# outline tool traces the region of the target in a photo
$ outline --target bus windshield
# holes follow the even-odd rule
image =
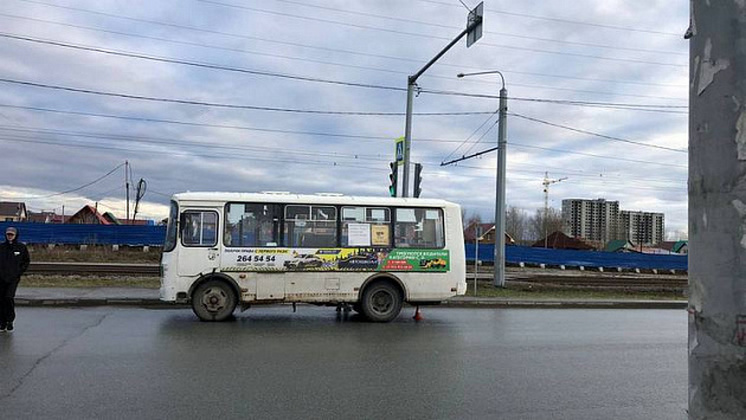
[[[164,243],[163,251],[166,252],[172,251],[176,245],[177,228],[178,216],[178,205],[175,201],[171,201],[169,215],[167,225],[166,233],[166,237]]]

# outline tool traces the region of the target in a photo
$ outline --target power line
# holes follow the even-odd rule
[[[377,27],[357,24],[288,13],[274,11],[270,10],[247,6],[224,3],[206,0],[196,0],[203,2],[260,13],[293,18],[309,21],[314,21],[327,24],[332,24],[361,29],[377,31],[424,38],[444,40],[450,41],[452,38]],[[532,48],[517,47],[505,45],[483,42],[479,45],[549,54],[601,60],[663,66],[687,68],[688,64],[677,64],[601,56],[544,50]],[[75,7],[52,4],[34,0],[15,0],[24,2],[43,5],[51,7],[90,13],[122,19],[135,20],[135,18],[84,9]],[[168,24],[174,26],[180,26],[182,25]]]
[[[618,157],[607,156],[574,151],[563,149],[550,148],[531,145],[511,141],[509,145],[521,148],[543,150],[561,153],[578,155],[583,156],[626,162],[644,164],[656,165],[687,169],[688,165],[680,165],[661,162],[656,162],[641,160]]]
[[[340,81],[279,73],[226,66],[214,64],[181,60],[155,56],[145,55],[128,52],[105,49],[71,44],[48,40],[44,40],[5,33],[0,33],[0,37],[43,44],[75,49],[111,55],[154,61],[171,64],[177,64],[205,68],[215,70],[220,70],[250,74],[254,75],[276,77],[311,82],[315,82],[376,89],[398,91],[406,91],[406,89],[397,87]],[[297,112],[311,112],[302,110]]]
[[[0,126],[0,130],[27,133],[31,133],[50,134],[71,137],[77,137],[116,140],[126,140],[129,142],[133,142],[158,145],[175,145],[191,147],[202,147],[231,150],[242,150],[251,152],[255,154],[262,153],[278,152],[287,155],[317,156],[339,158],[346,158],[357,159],[361,157],[376,160],[371,155],[355,154],[328,153],[298,149],[294,150],[288,150],[287,148],[277,147],[250,146],[228,145],[211,142],[187,141],[170,138],[136,135],[127,135],[104,133],[85,132],[37,128],[21,127],[12,127]],[[129,178],[131,183],[135,183],[130,171]],[[381,158],[381,162],[389,159]]]
[[[529,18],[533,19],[580,25],[610,29],[625,31],[645,33],[661,35],[681,37],[682,33],[676,33],[629,27],[603,24],[559,18],[548,17],[529,14],[498,10],[490,10],[491,13],[502,14],[512,16]],[[432,0],[417,0],[422,2],[441,5],[452,6],[451,4],[440,1]]]
[[[241,126],[213,124],[135,117],[120,116],[116,115],[69,111],[41,108],[9,105],[0,103],[0,107],[57,113],[129,120],[137,121],[176,124],[181,124],[189,126],[201,126],[213,128],[223,128],[245,130],[254,130],[283,133],[319,136],[333,136],[390,141],[393,137],[379,136],[365,136],[330,133],[267,129]],[[516,147],[557,152],[617,161],[673,167],[682,168],[687,168],[687,166],[660,162],[654,162],[627,158],[607,156],[555,148],[550,148],[526,144],[512,141],[510,144]],[[120,138],[134,140],[146,138],[160,140],[174,140],[169,138],[147,137],[136,135],[118,135],[107,133],[97,133],[42,129],[33,129],[29,127],[16,126],[9,128],[0,126],[0,129],[15,131],[42,132],[72,136],[103,138]],[[483,122],[474,132],[463,141],[456,140],[417,138],[417,142],[455,143],[459,143],[458,147],[442,160],[446,160],[452,155],[487,124],[494,117],[492,116]],[[178,144],[197,146],[201,143],[179,142]],[[274,149],[252,146],[249,150],[264,149]],[[212,142],[205,145],[212,147],[220,147]],[[480,144],[477,140],[473,145]],[[239,148],[238,146],[225,146]],[[282,149],[284,153],[287,149]]]
[[[48,20],[0,13],[2,17],[38,22],[99,32],[160,41],[177,44],[256,55],[285,59],[302,61],[353,68],[357,68],[398,74],[409,73],[374,67],[352,65],[347,63],[340,63],[252,51],[242,49],[178,40],[125,32]],[[269,39],[207,30],[190,26],[176,25],[155,21],[125,17],[103,13],[107,16],[137,21],[156,25],[175,26],[180,29],[211,33],[265,42],[317,50],[327,52],[333,52],[368,57],[410,62],[419,64],[426,59],[416,59],[348,50],[315,46],[301,43],[285,42]],[[679,85],[626,80],[591,78],[511,70],[505,70],[504,73],[573,80],[648,86],[675,87],[686,87],[686,85]],[[484,70],[484,69],[467,65],[439,62],[437,66],[449,67],[459,69]],[[425,77],[446,79],[451,77],[427,75]],[[488,83],[474,80],[469,83]],[[80,9],[91,13],[102,14],[101,12],[95,12]]]
[[[354,165],[332,161],[314,161],[306,159],[302,161],[287,159],[280,159],[258,158],[253,155],[239,155],[234,153],[228,154],[212,154],[200,152],[198,156],[192,153],[185,153],[180,150],[171,150],[167,151],[134,149],[130,148],[106,146],[94,143],[85,143],[63,142],[46,140],[32,139],[24,137],[0,136],[0,141],[6,141],[22,143],[43,144],[82,148],[87,150],[94,149],[124,151],[132,153],[159,154],[168,156],[172,156],[180,155],[189,157],[212,158],[216,158],[236,160],[244,160],[307,165],[350,167],[354,168],[385,172],[388,170],[382,166],[380,167],[368,167],[360,165]]]
[[[688,150],[674,148],[647,143],[644,143],[623,138],[601,134],[590,131],[567,126],[546,121],[514,113],[510,113],[509,115],[530,121],[574,132],[593,136],[609,140],[621,142],[646,147],[683,153],[688,153]]]
[[[353,15],[371,17],[375,18],[410,24],[412,23],[446,29],[463,29],[462,27],[453,25],[447,25],[430,22],[371,13],[331,7],[290,0],[273,0],[277,2],[296,5],[311,8],[349,14]],[[570,41],[558,39],[541,38],[510,33],[485,30],[484,33],[546,42],[600,48],[638,52],[687,56],[687,53],[670,51],[654,50],[624,47],[616,45],[608,45]],[[209,3],[218,4],[218,2],[210,1],[203,1]]]
[[[272,148],[256,146],[246,147],[223,145],[213,143],[180,141],[166,138],[107,134],[84,132],[74,132],[63,130],[15,128],[1,127],[0,129],[8,131],[17,131],[27,133],[53,134],[66,136],[103,139],[126,139],[131,142],[160,145],[179,145],[193,147],[201,147],[213,149],[242,150],[252,152],[252,157],[244,157],[250,160],[288,162],[284,160],[256,158],[256,153],[269,152],[281,152],[285,155],[292,154],[326,157],[337,159],[357,159],[362,156],[373,156],[360,154],[350,155],[335,153],[308,152],[300,150],[292,151],[282,148]],[[119,150],[133,150],[125,148],[117,147],[113,148],[99,143],[80,143],[58,142],[36,137],[32,138],[7,136],[0,138],[10,141],[26,142],[59,145]],[[628,159],[605,157],[596,155],[582,154],[589,156],[624,161],[632,161]],[[370,160],[384,162],[390,159],[374,156],[366,159]],[[494,148],[478,153],[483,154],[494,150]],[[437,167],[437,163],[427,162],[427,163]],[[335,161],[333,165],[345,165]],[[152,151],[156,153],[168,153],[170,152]],[[217,157],[227,157],[224,155],[213,155]],[[644,161],[636,161],[640,163],[653,163]],[[566,168],[556,168],[560,170],[567,171]],[[574,152],[552,149],[569,153]],[[203,152],[198,156],[206,156]],[[540,167],[546,169],[546,164]],[[323,163],[316,160],[316,163]],[[545,148],[535,147],[541,149]]]
[[[29,86],[41,88],[104,96],[159,102],[173,103],[224,108],[235,109],[264,110],[262,111],[283,111],[279,108],[260,107],[249,105],[229,104],[168,98],[154,97],[121,93],[99,91],[99,90],[77,88],[18,80],[0,78],[0,83],[5,83]],[[536,98],[510,98],[514,100],[521,100],[569,105],[586,106],[599,106],[604,103],[598,103],[578,101],[568,101],[552,100]],[[432,91],[424,90],[421,92],[434,94],[486,98],[492,99],[498,97],[491,95],[483,95],[444,91]],[[623,109],[630,110],[635,110],[656,111],[655,105],[646,105],[635,105],[641,108],[626,107]],[[375,116],[383,114],[381,113],[370,113],[357,112],[349,114],[340,114],[343,115],[356,115]],[[398,113],[382,113],[385,115],[402,115]],[[293,110],[285,109],[285,112],[297,112],[300,110]],[[317,111],[320,113],[325,113],[328,111]],[[608,104],[612,107],[617,104]],[[672,108],[669,106],[663,106],[667,108]],[[662,113],[663,110],[656,110]]]
[[[38,199],[49,198],[53,197],[67,194],[81,190],[98,182],[104,179],[109,176],[124,165],[124,162],[115,167],[105,174],[96,179],[81,186],[61,192],[40,196],[16,197],[4,197],[4,199]]]
[[[678,109],[687,109],[689,106],[679,105],[641,104],[602,102],[556,99],[517,97],[508,98],[513,101],[538,102],[565,105],[570,105],[592,107],[627,110],[633,110],[687,114],[687,112],[675,111],[671,111]],[[420,93],[476,98],[485,99],[499,99],[499,96],[487,94],[481,94],[453,91],[439,90],[421,89]]]
[[[116,119],[152,123],[162,123],[187,126],[230,129],[252,131],[275,133],[344,138],[376,140],[385,140],[390,141],[396,136],[378,136],[323,132],[279,129],[233,125],[202,123],[178,120],[138,117],[76,111],[64,110],[48,108],[12,105],[0,103],[0,107],[33,111],[102,118]],[[460,142],[461,140],[417,138],[417,141],[432,142],[455,143]]]
[[[445,159],[447,159],[455,153],[464,145],[491,120],[497,113],[497,111],[491,115],[475,130],[448,155]]]
[[[285,78],[304,81],[347,85],[351,86],[400,90],[393,87],[383,87],[379,85],[368,85],[324,79],[293,75],[234,67],[204,62],[185,61],[179,59],[140,54],[128,51],[120,51],[79,44],[72,44],[59,41],[37,38],[16,34],[0,33],[0,37],[16,40],[84,51],[138,59],[147,60],[170,64],[184,65],[204,68],[212,70],[219,70],[244,73],[255,75]],[[513,83],[513,86],[597,94],[658,99],[678,99],[678,98],[608,92],[593,90],[587,90],[564,88],[549,86]],[[473,115],[469,113],[460,113],[456,114],[450,113],[420,113],[416,115]],[[452,77],[432,75],[428,77],[447,80],[452,80]],[[409,74],[405,72],[386,70],[385,71],[398,74]],[[306,113],[323,113],[315,111],[302,111]],[[381,71],[381,69],[369,68],[373,70]],[[365,68],[362,66],[352,66],[358,68]],[[490,83],[479,81],[483,84]]]
[[[195,0],[200,2],[212,4],[254,12],[298,19],[338,25],[360,29],[370,30],[416,37],[450,41],[451,38],[445,37],[371,26],[314,17],[275,11],[242,5],[238,5],[210,0]],[[535,48],[519,47],[483,42],[479,44],[485,46],[502,48],[546,54],[568,56],[601,60],[623,62],[639,64],[665,66],[687,68],[688,64],[678,64],[658,62],[643,60],[628,59],[566,52],[544,50]],[[18,0],[21,1],[32,1],[30,0]]]
[[[313,114],[356,116],[400,116],[404,113],[370,112],[325,111],[292,109],[288,108],[279,108],[259,106],[210,102],[158,97],[112,92],[107,92],[98,90],[77,88],[9,79],[4,78],[0,78],[0,82],[12,84],[30,86],[40,88],[67,91],[71,92],[113,97],[157,102],[161,102],[212,107],[232,109],[236,109],[266,111]]]

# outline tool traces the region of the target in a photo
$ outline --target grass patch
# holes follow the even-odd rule
[[[21,278],[20,287],[52,287],[83,288],[106,287],[123,287],[157,289],[161,286],[159,277],[146,277],[124,276],[110,277],[88,276],[81,276],[69,275],[65,276],[57,275],[28,275]]]
[[[478,282],[477,297],[491,298],[522,299],[588,299],[605,300],[625,299],[658,300],[682,300],[686,299],[682,292],[673,290],[659,291],[615,290],[607,290],[592,288],[557,288],[537,287],[529,288],[523,285],[517,286],[507,282],[505,288],[497,288],[487,282]],[[473,282],[469,282],[466,296],[474,296]]]

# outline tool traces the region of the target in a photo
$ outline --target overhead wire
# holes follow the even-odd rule
[[[668,32],[649,29],[629,27],[615,25],[601,24],[593,22],[587,22],[562,18],[550,17],[500,10],[490,10],[491,13],[502,14],[512,16],[529,18],[533,19],[557,22],[595,27],[625,31],[671,36],[682,37],[681,33]],[[452,6],[451,4],[440,1],[432,0],[416,0],[421,2],[448,6]]]
[[[325,83],[341,85],[403,91],[404,89],[390,86],[376,85],[317,78],[229,66],[211,63],[184,60],[173,58],[149,55],[125,51],[115,50],[80,44],[74,44],[58,41],[0,32],[0,37],[21,41],[91,52],[137,59],[154,61],[162,63],[182,65],[209,69],[243,73],[260,76],[276,77],[311,82]],[[512,86],[596,94],[671,100],[676,100],[680,98],[608,92],[595,90],[574,89],[540,85],[513,83]],[[434,78],[450,80],[455,78],[442,76],[428,76]],[[407,72],[393,72],[400,74],[407,74]],[[432,93],[437,91],[427,91]],[[302,111],[308,113],[314,112]],[[446,113],[443,115],[452,115]]]
[[[688,151],[684,149],[675,148],[649,143],[645,143],[620,137],[607,135],[594,132],[588,130],[580,129],[535,118],[511,112],[509,115],[526,120],[578,133],[601,138],[612,141],[620,142],[645,147],[682,153],[688,153]]]
[[[88,26],[23,16],[0,13],[2,17],[43,23],[105,33],[191,46],[277,58],[310,62],[322,64],[364,69],[392,73],[402,73],[394,70],[374,67],[354,65],[347,63],[341,63],[275,54],[201,43],[157,37]],[[313,49],[321,51],[347,54],[375,58],[410,62],[419,64],[426,59],[417,59],[411,58],[369,53],[358,51],[316,46],[299,43],[285,42],[269,39],[250,36],[245,36],[247,39],[283,45]],[[687,87],[683,85],[628,80],[595,78],[522,71],[506,69],[504,73],[573,80],[648,86],[675,87]],[[482,68],[470,66],[465,64],[457,64],[445,62],[438,62],[435,66],[444,67],[449,67],[461,70],[467,69],[474,70],[483,70]],[[134,18],[126,18],[156,25],[170,25],[161,22]],[[176,25],[181,29],[196,31],[206,31],[210,33],[215,32],[194,27]],[[220,32],[220,35],[242,37],[245,37],[237,34],[229,34]],[[425,77],[446,78],[443,76],[434,76],[429,74]],[[108,14],[103,14],[107,16],[123,18],[125,17]],[[476,83],[484,83],[480,81],[470,81]]]
[[[416,24],[446,29],[463,29],[463,27],[443,24],[399,17],[383,15],[333,7],[292,0],[273,0],[276,2],[296,5],[305,7],[342,13],[360,16],[370,17],[409,24]],[[487,30],[484,30],[484,33],[539,41],[599,48],[649,53],[687,56],[687,53],[683,52],[643,49],[625,47],[618,45],[609,45],[579,42],[561,39],[541,38],[516,34],[512,33]],[[195,0],[210,3],[219,3],[214,1],[209,1]]]
[[[105,174],[81,186],[60,192],[55,193],[51,194],[38,196],[16,197],[2,197],[8,199],[14,199],[18,200],[25,199],[38,199],[49,198],[67,194],[79,191],[87,187],[95,184],[106,178],[112,174],[124,165],[124,162],[115,167]]]
[[[244,10],[256,13],[261,13],[310,21],[314,21],[326,24],[333,24],[348,27],[423,38],[451,41],[451,37],[446,37],[405,31],[359,24],[290,13],[285,12],[281,12],[244,5],[240,5],[218,2],[210,0],[196,0],[199,1]],[[538,53],[558,55],[592,59],[640,64],[687,68],[689,65],[620,58],[599,56],[595,55],[545,50],[534,48],[527,48],[482,42],[481,45],[493,47],[527,51]],[[87,9],[44,2],[36,0],[15,0],[23,2],[42,5],[62,9],[79,11],[108,16],[114,18],[129,19],[129,17],[113,14],[95,11]]]
[[[451,41],[450,37],[419,33],[359,24],[309,16],[264,9],[243,5],[239,5],[211,0],[195,0],[200,2],[207,3],[259,13],[263,13],[276,16],[289,17],[297,19],[337,25],[355,28],[423,38]],[[481,42],[480,45],[484,46],[526,51],[537,53],[567,56],[582,58],[639,64],[664,66],[686,68],[687,64],[670,63],[642,60],[600,56],[596,55],[575,53],[564,51],[554,51],[535,48],[521,47],[485,42]],[[33,1],[31,0],[17,0],[20,1]]]
[[[443,160],[450,158],[454,154],[482,129],[486,124],[490,122],[492,118],[496,115],[498,111],[496,111],[491,115],[467,137],[450,153]]]
[[[59,135],[71,137],[78,137],[100,139],[128,139],[128,144],[135,143],[162,145],[175,145],[213,149],[239,150],[252,152],[252,156],[247,159],[254,160],[258,153],[280,153],[284,156],[297,154],[301,155],[334,158],[339,165],[339,159],[347,159],[356,160],[365,156],[365,161],[373,161],[386,162],[390,159],[376,155],[352,154],[312,152],[301,150],[290,150],[280,147],[276,148],[256,146],[243,146],[225,145],[213,143],[170,140],[166,138],[131,135],[118,135],[83,132],[73,132],[62,130],[15,128],[0,127],[0,130]],[[63,145],[72,144],[83,146],[89,145],[95,148],[100,148],[101,143],[72,143],[62,142],[35,137],[17,137],[7,136],[2,138],[10,141],[31,142],[38,142]],[[129,175],[130,182],[134,183],[134,179]],[[627,161],[629,160],[620,158],[614,160]],[[653,162],[637,161],[639,163],[651,163]],[[436,167],[437,163],[427,162]],[[550,168],[544,164],[541,168]],[[199,156],[205,155],[200,151]],[[524,163],[518,163],[522,165],[529,165]],[[255,159],[258,160],[267,160],[267,159]],[[604,157],[608,159],[614,158]]]
[[[201,123],[192,121],[129,116],[77,111],[55,109],[51,108],[37,107],[14,105],[4,103],[0,103],[0,107],[5,108],[71,115],[100,118],[117,119],[140,122],[173,124],[186,126],[240,130],[261,132],[315,136],[356,139],[361,140],[385,140],[390,141],[396,136],[381,136],[365,135],[346,133],[337,133],[314,131],[279,129],[226,124]],[[454,139],[443,139],[421,138],[417,137],[417,141],[433,142],[456,143],[462,141]]]
[[[250,105],[232,104],[157,97],[114,92],[107,92],[99,90],[79,88],[3,78],[0,78],[0,83],[4,83],[29,86],[41,88],[96,95],[148,101],[172,103],[223,108],[283,112],[300,112],[304,114],[303,110],[275,108]],[[537,98],[511,98],[515,100],[522,100],[566,105],[587,106],[600,106],[601,103],[595,102],[550,100]],[[314,111],[310,113],[334,115],[379,116],[399,116],[403,113],[359,112],[335,111]],[[500,98],[493,95],[476,95],[457,92],[421,90],[426,93],[485,98]],[[656,111],[655,105],[643,105],[636,108],[625,105],[625,110],[635,110]],[[353,86],[360,86],[355,84],[349,84]],[[670,106],[663,106],[669,109]],[[613,106],[618,104],[608,104]],[[477,113],[486,113],[487,111]]]

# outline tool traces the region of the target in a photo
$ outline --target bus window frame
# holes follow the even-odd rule
[[[392,249],[399,249],[397,248],[407,249],[411,248],[416,249],[448,249],[448,237],[445,222],[445,208],[441,207],[408,206],[394,206],[396,207],[391,207],[393,211],[391,216],[392,234]],[[401,247],[397,246],[396,226],[397,220],[397,209],[419,209],[427,211],[428,210],[437,210],[439,213],[439,217],[441,225],[441,229],[443,234],[443,242],[442,246],[419,246]]]
[[[178,233],[181,246],[191,248],[210,248],[217,247],[220,242],[219,238],[220,234],[220,212],[212,208],[201,209],[199,208],[186,208],[179,215],[179,227]],[[192,213],[214,213],[216,217],[215,225],[216,224],[215,240],[213,244],[209,245],[201,244],[188,244],[184,242],[183,228],[184,224],[183,222],[186,214],[191,212]]]
[[[227,215],[228,206],[232,204],[240,204],[247,205],[245,204],[263,205],[276,206],[280,208],[280,214],[278,220],[278,233],[279,239],[276,246],[270,246],[262,245],[252,246],[230,245],[225,244],[225,234],[222,243],[223,248],[240,248],[268,248],[272,249],[279,248],[286,248],[284,238],[284,220],[285,208],[289,203],[263,202],[255,202],[229,201],[224,205],[223,213]],[[226,221],[227,224],[227,217],[223,217]],[[226,226],[222,226],[223,231]]]
[[[340,205],[336,205],[338,214],[338,239],[337,243],[339,248],[394,248],[394,226],[393,222],[394,218],[395,208],[390,206],[380,205],[350,204],[344,204]],[[370,245],[366,247],[362,246],[358,246],[342,245],[343,223],[348,221],[343,219],[343,213],[344,208],[365,208],[364,217],[367,220],[367,209],[381,209],[388,210],[389,220],[379,224],[375,223],[375,225],[388,225],[390,231],[387,245]],[[362,222],[373,226],[373,223],[366,220]]]
[[[281,240],[284,248],[293,249],[305,249],[312,248],[327,249],[342,248],[341,243],[341,214],[340,212],[342,205],[335,204],[313,203],[284,203],[280,205],[283,207],[282,211]],[[309,217],[308,221],[317,221],[310,218],[312,216],[311,212],[313,207],[330,207],[335,209],[336,216],[335,225],[335,242],[333,246],[312,247],[296,246],[292,247],[287,245],[288,241],[286,241],[286,227],[285,223],[287,222],[286,215],[288,205],[289,206],[294,206],[309,207]],[[288,219],[292,221],[297,219]]]

